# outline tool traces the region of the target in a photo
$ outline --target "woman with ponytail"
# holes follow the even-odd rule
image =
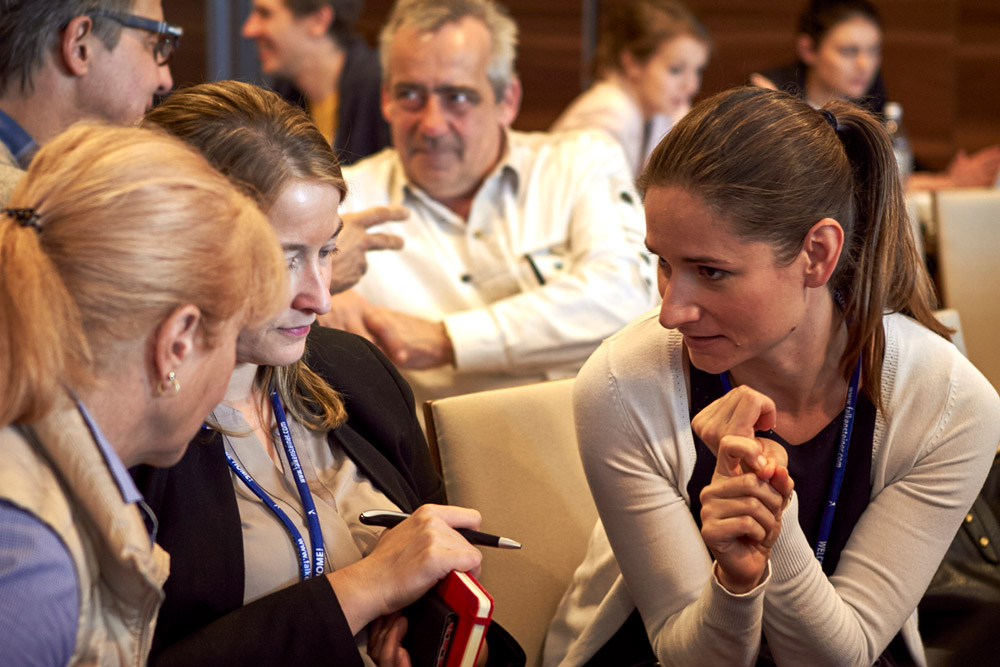
[[[832,102],[819,111],[784,93],[749,87],[721,93],[696,106],[655,150],[639,182],[644,192],[648,248],[658,259],[662,306],[605,342],[582,370],[575,387],[575,416],[584,466],[621,578],[562,664],[584,664],[625,624],[634,603],[656,658],[664,665],[821,665],[926,664],[913,612],[985,477],[1000,439],[1000,402],[995,391],[948,340],[948,332],[933,318],[934,294],[909,234],[890,141],[875,116],[845,102]],[[581,571],[608,571],[597,538]],[[595,599],[582,576],[564,601]]]
[[[169,560],[155,540],[155,522],[125,468],[142,463],[166,467],[179,460],[203,419],[225,391],[234,363],[238,330],[271,317],[286,287],[276,236],[259,210],[193,150],[164,134],[135,129],[78,126],[53,139],[37,154],[0,217],[0,491],[0,660],[9,665],[145,665]]]

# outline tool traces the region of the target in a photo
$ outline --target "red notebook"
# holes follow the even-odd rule
[[[452,571],[436,586],[436,592],[458,616],[445,661],[444,667],[474,667],[485,637],[485,633],[491,619],[494,604],[494,600],[475,578],[467,573]]]
[[[404,611],[409,621],[409,626],[402,645],[409,651],[413,667],[473,667],[479,654],[492,613],[494,601],[474,577],[468,574],[453,571],[419,600]]]

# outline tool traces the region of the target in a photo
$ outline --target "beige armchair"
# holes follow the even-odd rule
[[[1000,324],[1000,222],[1000,189],[965,189],[961,190],[943,190],[936,193],[936,214],[938,229],[938,267],[943,301],[946,308],[957,310],[961,318],[962,332],[970,361],[990,380],[994,387],[1000,388],[1000,347],[996,342]]]
[[[425,416],[431,448],[442,474],[450,503],[479,509],[483,516],[483,530],[522,542],[523,550],[511,551],[485,548],[481,582],[496,599],[494,617],[520,641],[528,656],[528,665],[539,665],[542,645],[549,622],[583,555],[597,516],[579,459],[571,405],[572,380],[562,380],[442,399],[426,403]]]

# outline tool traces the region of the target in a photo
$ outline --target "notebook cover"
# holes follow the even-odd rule
[[[435,590],[448,606],[459,615],[443,667],[474,667],[477,658],[485,638],[485,633],[491,619],[494,603],[493,599],[473,576],[466,573],[452,571],[437,586]]]
[[[448,606],[434,588],[403,611],[409,623],[401,645],[408,651],[411,661],[412,667],[444,667],[445,659],[458,618],[458,614]]]

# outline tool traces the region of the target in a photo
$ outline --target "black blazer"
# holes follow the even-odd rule
[[[363,665],[334,591],[323,577],[310,579],[243,606],[244,579],[243,542],[235,492],[219,434],[194,439],[180,463],[169,469],[141,467],[132,470],[137,485],[160,522],[156,541],[170,553],[171,565],[150,658],[150,665],[259,665],[314,664]],[[339,444],[371,482],[404,511],[412,511],[422,503],[444,503],[444,486],[433,467],[424,437],[415,416],[412,391],[385,356],[365,339],[344,332],[315,326],[308,339],[306,358],[310,367],[343,395],[349,421],[330,433],[330,441]]]

